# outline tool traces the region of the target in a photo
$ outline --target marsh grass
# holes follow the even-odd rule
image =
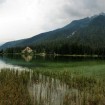
[[[17,70],[16,73],[13,69],[12,71],[10,70],[1,70],[0,75],[0,105],[32,105],[29,95],[28,91],[26,87],[28,77],[27,73],[24,73],[24,76],[23,73],[21,75]]]
[[[39,70],[23,71],[4,69],[3,68],[0,72],[0,105],[105,105],[105,79],[103,76],[102,78],[95,76],[88,75],[84,75],[84,72],[80,71],[81,72],[66,70],[48,70],[50,69],[43,70]],[[61,99],[58,99],[62,102],[57,103],[56,101],[57,96]],[[52,97],[55,97],[55,102],[52,103]],[[56,94],[56,96],[53,95]],[[62,94],[60,95],[57,94]]]
[[[69,89],[74,89],[78,92],[71,93],[73,94],[67,93],[69,94],[65,95],[63,102],[63,105],[105,105],[105,81],[104,77],[102,78],[95,78],[98,76],[85,76],[84,73],[74,72],[70,72],[69,70],[59,71],[43,70],[45,71],[36,71],[42,73],[44,75],[51,77],[56,78],[67,84],[69,87]]]

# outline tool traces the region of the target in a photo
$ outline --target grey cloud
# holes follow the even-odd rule
[[[90,0],[92,1],[88,0],[84,0],[84,9],[88,9],[88,10],[91,14],[103,12],[105,11],[105,1],[103,0]]]
[[[102,12],[105,12],[105,1],[103,0],[75,0],[73,1],[71,0],[69,0],[64,6],[63,8],[64,14],[69,15],[67,16],[78,17],[76,18],[81,17],[79,18],[84,17],[87,16],[85,17],[92,15]],[[72,1],[72,4],[71,3],[71,2]]]
[[[73,17],[79,17],[83,15],[83,14],[80,10],[79,12],[80,7],[78,10],[78,8],[73,6],[73,8],[71,5],[67,4],[65,6],[64,4],[63,12],[65,15]]]
[[[83,1],[84,5],[86,8],[90,8],[90,9],[99,9],[99,8],[103,8],[103,6],[104,6],[105,9],[105,1],[104,0],[85,0]],[[104,5],[103,4],[104,4]],[[103,5],[103,6],[102,6]]]
[[[6,0],[0,0],[0,4],[4,3]]]
[[[9,0],[6,2],[7,0],[0,0],[0,2],[1,6],[4,2],[6,5],[2,5],[5,7],[0,10],[1,11],[0,15],[2,15],[0,18],[1,21],[0,26],[1,24],[0,29],[1,29],[0,34],[3,34],[7,39],[7,35],[10,35],[11,37],[16,34],[15,38],[23,38],[23,34],[25,38],[26,37],[30,37],[30,35],[34,35],[38,33],[52,30],[58,28],[62,27],[70,23],[71,21],[79,19],[98,14],[102,12],[105,12],[105,0]],[[26,5],[23,4],[27,1]],[[14,28],[14,30],[16,29],[18,31],[13,31]],[[32,17],[28,19],[27,18],[27,17]],[[26,25],[27,24],[29,25]],[[34,29],[35,28],[37,29]],[[27,34],[28,33],[30,34]]]

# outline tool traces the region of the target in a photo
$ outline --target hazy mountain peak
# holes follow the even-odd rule
[[[91,15],[90,19],[93,19],[99,16],[105,16],[105,13],[103,12],[100,13],[92,16]]]
[[[101,15],[105,16],[105,13],[103,11],[102,13],[98,14]]]

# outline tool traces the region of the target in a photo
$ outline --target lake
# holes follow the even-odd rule
[[[0,56],[0,69],[2,69],[0,75],[0,80],[5,81],[2,83],[1,81],[0,90],[0,102],[3,102],[0,105],[11,105],[15,103],[21,104],[24,103],[23,105],[101,105],[99,104],[104,105],[104,101],[105,97],[104,98],[105,84],[104,80],[105,74],[105,62],[104,58],[100,58],[94,57],[96,58],[86,57],[73,57],[65,56],[67,57],[61,56],[41,56],[21,55],[8,55],[3,56]],[[6,95],[2,96],[4,91]],[[19,96],[16,100],[15,97]],[[6,102],[5,99],[9,99]],[[11,100],[15,99],[14,100],[14,102]],[[10,104],[8,102],[9,100]],[[26,90],[25,92],[23,91]],[[20,92],[15,92],[18,91]]]
[[[18,69],[23,68],[34,68],[39,67],[52,66],[52,64],[56,66],[57,65],[64,64],[62,65],[66,64],[70,66],[68,67],[76,66],[74,67],[81,66],[88,66],[93,65],[91,66],[97,65],[104,64],[105,60],[104,58],[100,57],[101,58],[95,57],[81,57],[77,56],[79,57],[71,56],[45,56],[47,57],[43,56],[39,56],[23,55],[15,55],[9,54],[11,55],[0,56],[0,68],[20,68]],[[50,65],[47,65],[48,64]]]
[[[100,58],[96,57],[80,57],[64,56],[39,56],[23,55],[7,55],[9,56],[5,55],[7,56],[0,56],[0,69],[4,68],[19,69],[17,70],[30,69],[41,70],[45,70],[47,69],[52,71],[53,69],[53,71],[64,70],[68,70],[77,72],[81,72],[87,75],[90,74],[88,75],[93,75],[95,74],[100,76],[104,75],[105,63],[105,59],[101,57]]]

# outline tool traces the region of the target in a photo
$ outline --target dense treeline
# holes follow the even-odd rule
[[[72,54],[81,55],[95,55],[93,54],[100,55],[105,55],[105,47],[95,47],[88,44],[79,44],[75,42],[71,42],[69,39],[65,39],[63,40],[56,40],[47,42],[43,42],[39,44],[34,44],[29,46],[29,47],[33,49],[34,53],[39,53],[54,54],[67,54],[74,55]],[[28,46],[23,46],[24,47],[19,47],[9,48],[5,50],[1,50],[0,53],[21,53],[24,48]]]

